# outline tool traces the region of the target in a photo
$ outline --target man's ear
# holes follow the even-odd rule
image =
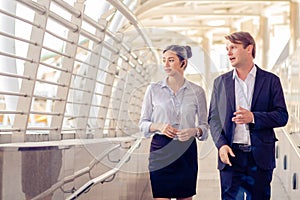
[[[253,44],[252,46],[251,44],[247,46],[249,52],[252,54]]]

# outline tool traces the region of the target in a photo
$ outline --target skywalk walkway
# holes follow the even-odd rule
[[[211,148],[212,142],[210,138],[207,142],[203,143],[202,142],[198,143],[199,161],[199,171],[198,178],[197,193],[192,200],[220,200],[220,190],[219,173],[217,169],[217,151],[215,147]],[[274,172],[272,184],[272,191],[271,200],[290,200],[284,188],[280,178],[276,173],[276,168]]]

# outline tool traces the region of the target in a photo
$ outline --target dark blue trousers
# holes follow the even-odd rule
[[[230,158],[232,165],[231,167],[227,165],[223,170],[220,170],[221,186],[221,192],[222,200],[244,200],[245,196],[247,200],[269,200],[271,195],[271,189],[270,185],[272,178],[273,170],[264,170],[258,167],[255,162],[251,152],[244,152],[237,149],[233,149],[235,156]]]

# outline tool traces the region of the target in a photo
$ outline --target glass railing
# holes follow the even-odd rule
[[[298,199],[300,192],[299,184],[300,158],[300,90],[299,86],[300,76],[300,47],[298,47],[296,51],[281,62],[273,67],[272,71],[280,77],[284,92],[289,114],[289,119],[288,123],[285,127],[275,133],[279,141],[276,144],[276,154],[277,166],[275,170],[275,175],[279,177],[285,190],[289,196],[290,199]]]
[[[14,178],[1,179],[1,198],[6,199],[72,199],[88,192],[90,198],[103,198],[109,196],[116,199],[121,195],[130,197],[149,195],[148,189],[142,194],[137,192],[130,194],[137,186],[142,191],[149,186],[147,174],[146,175],[148,146],[144,144],[140,149],[147,152],[135,153],[143,138],[135,135],[139,131],[137,125],[144,92],[150,81],[149,71],[158,67],[158,57],[142,27],[128,8],[122,1],[101,1],[87,0],[83,1],[65,0],[33,1],[29,0],[14,0],[10,1],[1,1],[0,18],[0,156],[1,178],[15,174]],[[113,184],[104,184],[96,188],[90,188],[99,183],[105,183],[111,179]],[[121,184],[127,190],[112,193]],[[10,185],[15,185],[14,191],[10,190]],[[134,176],[130,182],[128,177]],[[137,183],[138,178],[143,180]]]
[[[274,66],[272,70],[275,73],[280,77],[281,77],[281,81],[284,91],[286,101],[289,113],[290,116],[289,121],[286,127],[287,132],[291,134],[291,135],[296,133],[299,134],[300,132],[300,89],[299,85],[300,77],[300,47],[298,47],[295,52],[280,63]],[[299,138],[297,144],[300,145],[300,143]]]
[[[78,138],[99,138],[104,137],[127,136],[137,132],[137,123],[140,113],[140,107],[146,85],[150,80],[148,65],[153,69],[157,66],[158,58],[142,27],[127,7],[120,1],[70,1],[56,0],[41,2],[25,0],[1,1],[0,16],[1,20],[0,33],[0,72],[0,143],[14,142],[45,141]],[[127,31],[118,26],[121,20],[127,27]]]

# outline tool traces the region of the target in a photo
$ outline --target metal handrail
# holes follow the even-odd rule
[[[75,199],[85,192],[88,192],[90,188],[94,186],[99,183],[103,183],[111,177],[114,177],[117,172],[121,170],[119,169],[127,162],[134,150],[138,148],[143,138],[139,137],[135,142],[122,158],[118,164],[112,169],[99,176],[95,178],[94,178],[86,183],[73,193],[73,194],[66,198],[66,200],[73,200]]]
[[[118,144],[114,146],[108,149],[107,149],[94,159],[90,162],[89,166],[86,167],[75,172],[73,173],[75,174],[66,177],[56,183],[50,187],[50,188],[43,192],[38,195],[31,200],[34,200],[41,199],[49,195],[59,188],[61,188],[64,184],[68,183],[85,174],[90,173],[90,172],[94,167],[97,164],[105,157],[111,152],[115,150],[121,146],[122,145]]]
[[[287,127],[285,127],[278,129],[282,132],[276,132],[276,135],[279,141],[278,145],[276,147],[276,164],[278,165],[273,175],[277,176],[280,181],[282,186],[286,192],[287,198],[292,199],[298,199],[300,193],[299,186],[299,180],[297,177],[299,176],[299,172],[300,166],[299,168],[300,158],[300,149],[297,147],[298,143],[294,141],[292,137],[292,133],[289,131]]]
[[[285,128],[282,128],[282,130],[284,133],[284,134],[289,142],[290,145],[296,154],[300,161],[300,152],[299,148],[295,145],[295,143],[288,132]]]
[[[154,49],[151,41],[144,30],[143,26],[142,25],[135,16],[123,3],[123,2],[116,0],[107,0],[111,5],[115,6],[118,10],[120,12],[129,19],[129,20],[140,34],[143,39],[148,46],[150,50],[153,54],[155,56],[156,62],[157,63],[159,63],[159,57],[157,53]]]

